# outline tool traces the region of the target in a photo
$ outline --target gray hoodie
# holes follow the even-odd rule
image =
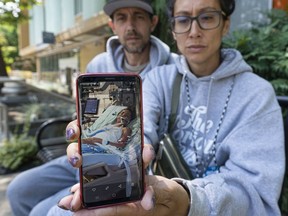
[[[172,133],[174,139],[195,178],[194,180],[175,179],[188,187],[190,191],[191,203],[189,215],[227,215],[232,216],[280,215],[278,204],[284,173],[285,162],[283,126],[281,110],[277,102],[273,88],[268,82],[252,73],[251,67],[247,65],[238,51],[231,49],[221,50],[222,63],[211,76],[197,78],[191,73],[183,56],[179,56],[174,65],[168,65],[156,68],[147,75],[143,87],[144,119],[144,127],[145,143],[156,145],[167,129],[168,121],[171,110],[171,100],[174,80],[177,74],[181,74],[182,78],[178,110]]]
[[[113,36],[108,39],[106,46],[106,51],[98,55],[91,60],[87,66],[86,71],[87,73],[108,72],[123,72],[123,64],[124,56],[123,47],[120,43],[117,36]],[[151,46],[150,50],[150,54],[149,63],[140,74],[140,75],[143,80],[147,73],[147,72],[154,68],[154,67],[163,65],[173,63],[176,55],[170,53],[170,49],[167,45],[157,38],[151,35],[150,40]]]

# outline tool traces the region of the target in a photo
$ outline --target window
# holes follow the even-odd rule
[[[75,15],[77,15],[81,13],[82,13],[83,8],[82,7],[82,0],[74,0],[75,6]]]
[[[57,54],[50,56],[43,57],[40,59],[41,65],[41,71],[46,72],[55,72],[59,71],[59,59],[72,57],[76,54],[75,53],[71,51],[72,52],[69,52]]]

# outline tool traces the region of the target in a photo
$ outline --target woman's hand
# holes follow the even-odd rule
[[[64,209],[69,209],[73,211],[77,211],[74,216],[87,216],[91,215],[104,216],[125,216],[129,215],[146,216],[170,216],[187,216],[189,209],[189,197],[185,189],[180,185],[176,182],[160,176],[146,176],[147,188],[146,192],[142,200],[138,202],[125,204],[102,208],[94,209],[81,209],[81,205],[79,189],[79,183],[71,188],[72,195],[65,197],[59,201],[58,206]]]
[[[71,188],[71,195],[65,197],[59,201],[58,206],[64,209],[73,211],[77,211],[75,215],[84,215],[114,216],[129,215],[129,214],[141,216],[142,215],[148,216],[150,215],[165,216],[169,215],[174,216],[187,216],[189,209],[189,196],[184,188],[176,182],[160,176],[146,176],[146,191],[142,200],[138,202],[119,205],[109,207],[90,210],[84,209],[81,210],[82,206],[80,196],[80,186],[78,183]],[[67,149],[67,154],[69,162],[75,167],[80,167],[82,163],[82,158],[78,150],[78,143],[71,143]],[[155,157],[155,153],[152,145],[146,144],[145,143],[143,151],[143,157],[144,167],[147,168],[149,164]],[[74,140],[79,138],[80,131],[75,120],[74,122],[69,123],[66,129],[66,134],[67,140]]]

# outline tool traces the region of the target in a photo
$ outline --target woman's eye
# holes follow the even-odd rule
[[[175,20],[176,24],[183,25],[190,23],[190,19],[187,17],[179,17]]]
[[[199,16],[200,21],[208,22],[213,21],[214,21],[215,17],[215,15],[211,14],[201,14],[203,15]]]

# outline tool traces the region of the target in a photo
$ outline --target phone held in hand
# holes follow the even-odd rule
[[[93,74],[84,74],[79,76],[76,83],[77,87],[77,107],[78,123],[81,133],[78,143],[82,158],[82,166],[80,169],[80,179],[82,200],[84,207],[89,208],[108,206],[122,203],[133,202],[141,199],[144,193],[144,173],[142,157],[143,145],[142,100],[142,83],[139,75],[130,73],[98,73]]]

